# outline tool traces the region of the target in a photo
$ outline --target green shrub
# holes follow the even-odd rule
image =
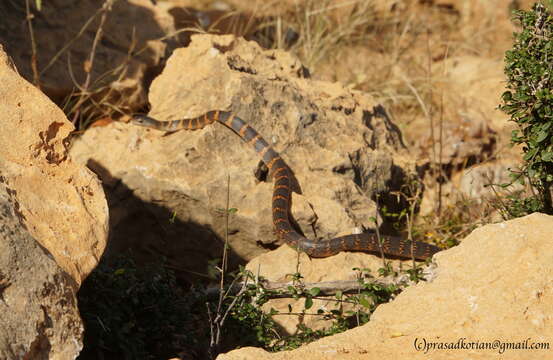
[[[85,326],[84,348],[79,359],[117,358],[122,359],[157,359],[175,357],[179,351],[194,346],[194,342],[205,337],[196,335],[192,325],[190,308],[192,303],[184,300],[175,283],[175,279],[172,273],[159,264],[148,266],[139,270],[129,256],[121,256],[110,264],[102,262],[83,284],[79,293],[79,307]]]
[[[505,71],[508,91],[504,92],[502,96],[503,104],[499,107],[512,118],[518,125],[518,130],[513,131],[511,141],[513,145],[522,145],[524,165],[520,171],[511,171],[512,180],[523,182],[527,180],[536,193],[526,201],[517,202],[517,207],[527,203],[533,205],[526,209],[526,214],[535,210],[553,214],[551,194],[551,187],[553,183],[553,37],[553,18],[549,10],[541,3],[536,3],[530,11],[514,11],[514,20],[519,22],[522,28],[520,32],[514,34],[515,38],[513,48],[505,53]]]

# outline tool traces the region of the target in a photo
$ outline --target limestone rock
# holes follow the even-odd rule
[[[505,222],[484,226],[476,230],[456,247],[434,255],[437,264],[436,277],[432,282],[419,284],[408,288],[393,301],[378,308],[368,324],[337,335],[319,340],[294,351],[271,354],[255,348],[244,348],[220,355],[218,360],[247,359],[365,359],[369,358],[392,359],[408,358],[413,359],[488,359],[494,357],[505,359],[545,359],[551,356],[551,344],[553,337],[553,253],[550,249],[553,245],[553,217],[537,213],[525,217]],[[417,351],[414,346],[415,339],[421,341],[455,344],[464,339],[465,345],[470,342],[491,343],[498,339],[502,347],[512,343],[522,346],[528,338],[529,343],[549,343],[549,350],[514,349],[478,349]]]
[[[374,226],[370,218],[377,212],[372,197],[398,188],[409,169],[400,133],[369,96],[346,89],[342,85],[305,79],[305,70],[297,59],[284,52],[271,50],[263,51],[257,44],[230,36],[196,35],[188,48],[175,50],[163,72],[153,83],[150,91],[151,115],[163,121],[198,116],[215,109],[231,110],[255,128],[287,161],[303,186],[303,196],[294,196],[293,213],[307,236],[331,237]],[[74,145],[70,154],[80,162],[91,164],[114,189],[123,187],[150,213],[146,229],[133,217],[142,210],[132,208],[126,200],[120,200],[112,207],[114,215],[114,244],[125,242],[119,248],[133,247],[168,255],[189,266],[206,264],[206,258],[220,257],[220,241],[224,233],[224,221],[219,209],[225,208],[227,175],[230,175],[230,206],[239,209],[230,219],[230,246],[242,260],[248,260],[265,251],[260,245],[273,247],[275,243],[271,215],[272,180],[257,181],[253,174],[259,159],[253,149],[219,123],[195,132],[182,131],[171,135],[123,124],[89,129]],[[155,235],[155,223],[161,224],[163,235]],[[177,220],[168,225],[168,218]]]
[[[263,39],[257,35],[259,30],[264,27],[262,22],[270,22],[269,18],[266,19],[254,16],[255,12],[245,13],[234,11],[227,5],[220,8],[200,9],[182,6],[170,6],[168,12],[173,18],[175,29],[182,32],[177,35],[180,46],[187,46],[190,42],[190,36],[196,32],[190,31],[182,31],[186,29],[200,29],[208,33],[221,34],[233,34],[239,37],[243,37],[249,40],[256,40],[262,43]],[[271,47],[271,43],[267,42],[265,47]]]
[[[37,241],[50,252],[58,264],[79,284],[97,264],[106,244],[108,213],[107,206],[102,188],[96,176],[86,168],[71,161],[67,156],[67,143],[69,134],[74,128],[60,109],[56,106],[42,93],[19,76],[10,65],[6,55],[0,47],[0,107],[3,113],[0,122],[2,129],[0,133],[0,163],[1,175],[8,184],[15,202],[15,207],[22,224]]]
[[[36,65],[41,89],[59,105],[75,90],[76,85],[83,86],[88,75],[90,79],[88,90],[93,94],[97,107],[107,103],[124,111],[133,112],[144,107],[147,102],[145,89],[160,71],[166,59],[174,48],[187,46],[194,29],[216,33],[232,33],[266,43],[269,48],[273,44],[265,36],[273,30],[265,25],[269,32],[258,34],[258,30],[267,19],[260,18],[248,13],[238,13],[227,7],[222,10],[198,10],[194,7],[205,7],[205,3],[189,0],[159,1],[155,6],[151,0],[137,0],[115,1],[106,13],[101,39],[96,45],[92,67],[89,61],[103,8],[107,2],[92,0],[53,0],[42,3],[41,11],[36,9],[34,1],[30,1],[30,11],[36,46]],[[33,70],[31,40],[26,22],[25,2],[1,1],[0,12],[3,18],[0,24],[0,39],[24,78],[34,83],[35,75]],[[290,30],[285,33],[297,38],[297,34]]]
[[[497,161],[487,162],[465,170],[452,178],[452,182],[458,184],[460,192],[466,196],[481,202],[492,197],[496,197],[496,194],[506,194],[505,190],[496,185],[510,183],[511,179],[509,175],[509,169],[517,170],[520,165],[514,161],[506,161],[502,159]],[[510,192],[524,188],[518,183],[508,188]],[[494,184],[494,191],[488,184]]]
[[[165,12],[159,10],[148,0],[132,0],[128,1],[116,1],[107,16],[103,31],[103,37],[96,47],[94,63],[90,71],[92,89],[109,88],[113,95],[109,98],[113,103],[119,99],[115,94],[120,95],[124,102],[117,104],[123,107],[144,105],[146,99],[142,82],[147,80],[148,72],[160,63],[166,47],[160,39],[172,28],[172,17]],[[30,2],[33,26],[37,50],[37,69],[40,74],[41,89],[53,99],[60,101],[72,92],[76,80],[80,86],[85,83],[87,64],[99,24],[98,12],[106,2],[91,0],[55,0],[42,3],[41,11],[35,10],[34,1]],[[31,60],[31,41],[26,23],[25,3],[17,1],[1,1],[0,6],[2,17],[0,24],[0,41],[11,56],[24,78],[32,83],[34,77]],[[120,71],[124,66],[126,71]]]
[[[82,336],[83,328],[79,315],[75,293],[77,289],[75,281],[61,268],[57,265],[50,253],[37,242],[25,227],[24,220],[16,191],[6,183],[6,178],[2,176],[0,182],[0,358],[6,360],[34,359],[39,360],[71,360],[76,358],[82,347]]]
[[[448,86],[439,84],[435,92],[443,91],[443,106],[445,113],[439,116],[434,116],[434,132],[429,128],[431,124],[427,118],[419,118],[410,126],[408,138],[413,139],[414,149],[420,162],[430,162],[435,161],[445,167],[460,169],[483,161],[489,158],[495,149],[499,132],[504,133],[509,132],[511,127],[503,128],[506,123],[506,115],[497,109],[498,101],[504,89],[503,81],[504,76],[501,70],[502,61],[466,56],[451,58],[434,65],[436,76],[446,76]],[[495,96],[481,96],[482,92]],[[440,125],[442,134],[440,145]]]
[[[504,75],[502,71],[503,63],[501,59],[491,59],[473,56],[459,56],[446,59],[434,65],[434,76],[445,77],[446,81],[439,83],[435,92],[443,95],[443,115],[434,115],[434,130],[432,134],[429,128],[429,120],[421,117],[414,122],[406,132],[406,138],[411,139],[414,152],[420,165],[429,170],[435,162],[442,167],[442,181],[446,182],[441,189],[441,202],[443,206],[452,205],[459,199],[459,187],[466,187],[467,184],[460,184],[458,180],[462,173],[471,173],[474,167],[485,162],[484,167],[504,168],[504,163],[515,163],[514,158],[519,157],[517,148],[510,149],[506,143],[514,124],[507,121],[508,117],[497,108],[504,88]],[[439,194],[437,182],[438,176],[428,171],[425,180],[426,189],[421,207],[421,214],[431,214],[435,209]],[[461,193],[478,195],[489,192],[489,188],[483,188],[483,184],[471,180],[474,185],[474,189]],[[442,135],[440,141],[440,122],[442,126]],[[496,173],[494,177],[498,178],[500,174]],[[477,174],[482,170],[474,170]]]

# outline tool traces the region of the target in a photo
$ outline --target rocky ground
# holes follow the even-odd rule
[[[426,270],[427,281],[410,287],[374,313],[368,324],[289,352],[271,354],[251,347],[220,355],[221,359],[305,357],[312,358],[487,358],[498,355],[498,350],[434,350],[430,356],[412,346],[416,339],[451,343],[459,340],[552,343],[550,310],[552,301],[551,217],[540,213],[506,222],[493,204],[503,197],[487,185],[509,181],[507,169],[519,166],[521,150],[508,145],[513,126],[497,108],[504,88],[503,55],[512,44],[511,9],[530,7],[531,1],[477,0],[272,2],[258,1],[104,1],[59,0],[43,3],[40,11],[10,0],[0,3],[0,14],[6,14],[0,25],[0,100],[5,131],[0,133],[0,181],[5,189],[0,268],[0,312],[11,312],[0,328],[0,358],[74,359],[82,347],[82,328],[75,299],[80,285],[101,260],[130,250],[139,264],[163,257],[183,286],[205,281],[214,258],[220,258],[228,231],[231,269],[240,264],[272,281],[286,281],[287,275],[300,270],[306,282],[355,280],[354,266],[377,272],[383,261],[373,254],[343,253],[324,259],[311,259],[278,242],[272,233],[271,208],[272,179],[262,174],[257,155],[233,133],[216,123],[195,132],[162,133],[129,125],[129,115],[143,110],[162,120],[195,117],[214,109],[231,110],[252,125],[287,160],[303,188],[303,194],[294,196],[292,214],[307,237],[329,238],[375,228],[374,219],[386,233],[396,232],[393,214],[412,210],[411,235],[448,249],[435,256],[435,263]],[[278,321],[284,333],[293,333],[300,322],[317,329],[329,324],[317,318],[283,317]],[[545,358],[550,351],[505,351],[501,358]],[[285,311],[289,304],[298,312],[304,302],[278,299],[266,305]],[[228,230],[223,218],[228,193],[233,212]],[[393,268],[411,266],[411,262],[392,261]],[[330,307],[328,300],[319,300],[314,306]]]

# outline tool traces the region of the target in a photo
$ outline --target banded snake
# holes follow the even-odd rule
[[[275,183],[272,201],[272,214],[275,231],[277,236],[289,245],[306,253],[312,257],[327,257],[343,251],[359,251],[375,253],[382,251],[385,255],[407,259],[414,257],[418,260],[425,260],[442,249],[433,245],[417,241],[413,243],[400,237],[383,235],[379,236],[373,233],[366,233],[346,235],[326,240],[316,241],[308,239],[297,232],[292,225],[290,212],[292,192],[301,193],[301,189],[298,182],[290,168],[280,156],[253,128],[231,112],[219,111],[211,111],[199,117],[170,121],[159,121],[149,116],[140,114],[133,116],[131,123],[137,125],[162,131],[171,132],[183,129],[188,130],[194,130],[201,129],[214,122],[218,122],[232,130],[247,143],[252,145],[272,174]]]

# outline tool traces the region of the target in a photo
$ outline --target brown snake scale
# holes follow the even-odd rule
[[[232,130],[247,143],[252,145],[272,174],[275,183],[272,202],[273,222],[277,236],[291,246],[304,252],[313,257],[326,257],[336,254],[341,251],[361,251],[375,253],[380,253],[381,249],[385,255],[408,259],[413,257],[418,260],[425,260],[441,249],[433,245],[417,241],[413,243],[400,237],[381,235],[379,244],[378,236],[373,233],[352,234],[326,240],[316,241],[308,239],[294,230],[290,220],[290,215],[292,191],[301,194],[301,189],[292,171],[276,151],[250,126],[241,119],[230,112],[218,111],[211,111],[197,118],[168,121],[160,121],[145,115],[136,115],[130,120],[133,124],[162,131],[193,130],[200,129],[214,122],[219,122]]]

